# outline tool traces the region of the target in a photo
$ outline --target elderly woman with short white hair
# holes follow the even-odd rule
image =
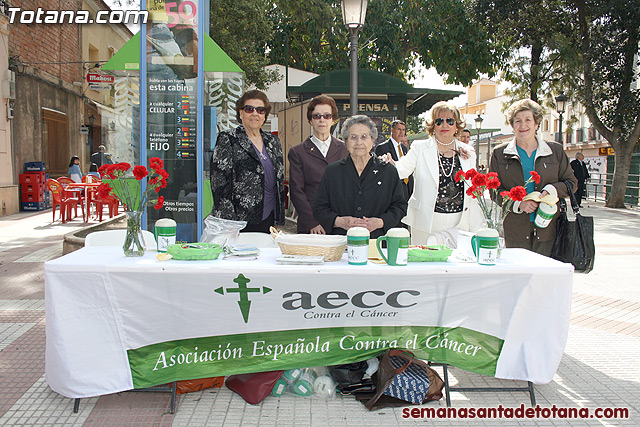
[[[398,226],[402,217],[406,214],[407,204],[400,179],[394,166],[383,162],[372,154],[373,145],[379,133],[374,122],[367,116],[359,115],[351,117],[344,122],[342,129],[342,135],[349,153],[346,158],[341,161],[330,164],[325,170],[313,204],[314,216],[328,234],[345,234],[350,227],[366,227],[374,239],[385,234],[387,230]]]

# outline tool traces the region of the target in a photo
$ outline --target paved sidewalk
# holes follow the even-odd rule
[[[640,265],[640,210],[621,211],[604,208],[602,204],[593,203],[581,213],[596,218],[596,266],[591,274],[574,274],[572,317],[568,342],[559,370],[550,384],[535,386],[537,402],[542,407],[588,408],[592,411],[599,407],[628,408],[630,419],[606,419],[566,420],[555,418],[532,420],[505,419],[495,420],[444,420],[404,419],[402,409],[386,409],[370,412],[352,398],[321,399],[286,396],[281,398],[269,397],[260,405],[251,406],[224,387],[179,396],[176,415],[168,414],[169,396],[164,393],[123,393],[82,400],[79,414],[72,413],[73,401],[50,391],[44,377],[44,286],[43,263],[62,254],[62,235],[86,226],[79,221],[51,224],[51,210],[0,218],[0,380],[4,386],[0,398],[0,425],[15,426],[195,426],[371,426],[400,426],[433,423],[437,425],[553,425],[640,425],[640,368],[638,362],[640,351],[640,274],[635,268]],[[452,403],[455,408],[518,407],[522,402],[528,408],[528,396],[521,392],[505,393],[453,393]],[[520,383],[487,378],[452,368],[452,385],[469,386],[524,385]],[[424,406],[432,408],[445,408],[444,399]]]

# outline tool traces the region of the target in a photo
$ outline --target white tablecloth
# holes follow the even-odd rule
[[[501,378],[529,380],[537,384],[550,382],[563,355],[569,323],[573,267],[525,250],[507,248],[496,266],[483,266],[466,262],[420,263],[394,267],[385,265],[349,266],[345,259],[320,266],[277,266],[278,249],[263,249],[258,261],[157,261],[152,251],[139,258],[125,258],[120,247],[89,247],[45,263],[46,337],[46,379],[53,390],[67,397],[90,397],[182,379],[238,373],[346,363],[375,355],[389,347],[410,348],[418,357],[448,363],[472,371]]]

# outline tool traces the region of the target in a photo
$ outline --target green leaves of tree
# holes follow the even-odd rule
[[[269,59],[264,50],[264,40],[272,39],[274,32],[269,15],[264,1],[250,0],[210,0],[210,35],[216,42],[244,71],[247,82],[255,84],[259,88],[264,89],[267,84],[279,79],[278,73],[265,71],[263,67],[270,63]]]
[[[437,2],[422,0],[371,0],[368,5],[365,25],[360,33],[359,46],[359,67],[376,70],[402,78],[410,77],[412,65],[416,62],[426,67],[434,66],[450,83],[469,84],[482,73],[494,76],[500,56],[495,54],[495,47],[492,40],[483,27],[472,23],[469,11],[462,0],[444,0]],[[272,63],[279,63],[318,73],[349,67],[349,35],[342,22],[340,1],[331,0],[311,0],[304,2],[289,0],[273,0],[270,15],[273,20],[274,38],[266,41],[266,48]]]

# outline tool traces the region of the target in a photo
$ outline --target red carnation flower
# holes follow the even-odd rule
[[[166,188],[167,186],[167,181],[166,179],[162,179],[160,183],[160,187],[158,188]]]
[[[104,164],[98,168],[98,172],[100,175],[101,176],[105,176],[107,172],[108,166],[109,166],[108,164]]]
[[[493,190],[497,189],[500,185],[500,182],[498,178],[497,177],[495,178],[488,179],[487,184],[487,188]]]
[[[508,198],[510,196],[510,192],[508,191],[503,191],[498,194],[504,198]]]
[[[477,173],[472,177],[471,181],[474,186],[483,187],[487,185],[487,179],[486,175],[480,173]]]
[[[158,210],[162,208],[164,203],[164,197],[159,195],[157,203],[154,205],[154,209]]]
[[[128,171],[129,170],[131,166],[130,164],[125,162],[121,162],[114,165],[115,166],[115,170],[120,170],[124,172]]]
[[[105,175],[108,177],[113,178],[111,179],[116,178],[114,174],[114,173],[117,169],[115,164],[111,164],[107,166],[106,173]]]
[[[486,175],[488,179],[498,178],[498,173],[494,172],[488,172]]]
[[[530,173],[533,180],[536,184],[539,184],[541,179],[540,175],[535,171],[531,171]]]
[[[163,168],[163,162],[160,158],[156,157],[153,157],[149,159],[149,164],[152,169],[156,170],[162,168]]]
[[[475,192],[477,189],[477,187],[475,186],[471,186],[466,190],[466,194],[469,196],[474,197],[472,198],[477,198],[475,194]]]
[[[526,196],[526,189],[522,186],[516,186],[511,189],[509,193],[509,196],[512,200],[517,201],[522,201],[525,196]]]
[[[476,175],[479,173],[474,169],[473,168],[469,170],[468,170],[465,175],[466,179],[471,179]]]
[[[148,175],[148,171],[147,170],[144,166],[138,165],[133,168],[133,173],[134,177],[138,180],[141,180]]]
[[[159,169],[155,171],[157,172],[156,173],[162,177],[162,178],[166,180],[169,176],[170,175],[166,172],[167,171],[163,169]]]
[[[99,186],[98,187],[98,194],[100,198],[104,198],[108,196],[109,196],[110,192],[111,192],[111,188],[108,183],[103,183]]]
[[[465,172],[463,170],[459,170],[456,174],[454,178],[456,182],[459,182],[460,180],[465,178]]]

